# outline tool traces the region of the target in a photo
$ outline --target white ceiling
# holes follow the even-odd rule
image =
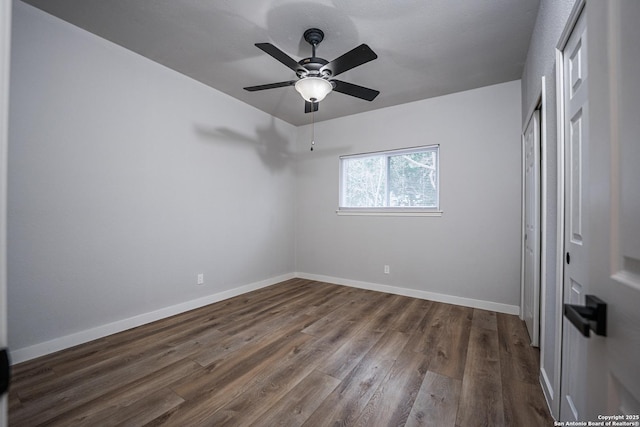
[[[25,0],[30,4],[197,80],[295,125],[308,124],[311,118],[304,111],[304,102],[292,86],[258,92],[246,92],[242,87],[296,79],[295,73],[253,45],[259,42],[270,42],[297,60],[310,56],[311,48],[302,38],[304,30],[314,27],[324,31],[325,37],[315,54],[330,61],[362,43],[368,44],[378,55],[378,59],[341,74],[338,79],[379,90],[380,94],[372,103],[335,92],[321,102],[315,120],[319,121],[513,80],[520,79],[540,0],[326,0],[322,1],[270,0]]]

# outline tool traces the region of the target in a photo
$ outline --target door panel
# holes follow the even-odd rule
[[[525,178],[524,198],[525,202],[524,211],[524,224],[525,228],[524,243],[524,267],[523,302],[523,315],[531,340],[532,345],[538,346],[539,334],[540,264],[540,144],[540,111],[536,109],[525,130],[523,142],[524,156]]]
[[[584,383],[582,376],[570,370],[563,385],[563,393],[566,399],[562,402],[563,408],[563,419],[570,419],[575,420],[579,419],[579,413],[582,413],[582,403],[579,396]],[[566,350],[566,359],[576,366],[586,366],[584,358],[586,353],[580,343],[580,334],[576,328],[565,328],[567,341]],[[584,299],[582,285],[571,279],[570,288],[570,294],[566,299],[570,304],[579,305],[583,303]],[[570,413],[571,417],[564,416],[565,413]]]
[[[571,244],[582,245],[582,206],[583,202],[582,197],[582,150],[583,136],[582,127],[583,123],[582,116],[583,110],[581,108],[574,117],[571,118],[570,125],[570,134],[569,138],[570,142],[569,159],[571,163],[570,171],[571,173],[569,183],[569,197],[570,201],[569,208],[570,226],[569,224]]]
[[[572,97],[576,94],[582,83],[582,68],[583,64],[582,51],[582,39],[577,40],[575,45],[570,52],[568,64],[569,70],[570,82],[570,89],[571,87],[570,96]]]

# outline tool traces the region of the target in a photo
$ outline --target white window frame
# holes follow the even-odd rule
[[[340,215],[373,216],[428,216],[439,217],[443,215],[440,209],[440,144],[435,144],[415,147],[345,155],[339,157],[339,182],[338,195],[339,201],[336,213]],[[386,156],[388,157],[419,152],[428,150],[436,152],[436,207],[431,208],[421,207],[347,207],[343,206],[343,191],[345,184],[344,164],[343,160],[363,157],[380,156]]]

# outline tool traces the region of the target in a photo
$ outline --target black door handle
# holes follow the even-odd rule
[[[566,254],[566,263],[569,264],[570,264],[570,254],[568,251]]]
[[[0,350],[0,396],[4,394],[8,389],[10,381],[10,365],[7,348]]]
[[[593,295],[585,295],[586,306],[581,306],[568,304],[564,304],[564,314],[573,325],[586,337],[590,337],[590,330],[593,330],[597,335],[606,336],[606,327],[607,305],[604,301]]]

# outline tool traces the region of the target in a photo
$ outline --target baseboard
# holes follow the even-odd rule
[[[224,300],[249,292],[285,281],[297,277],[292,273],[279,276],[245,285],[225,291],[181,303],[100,326],[27,347],[10,351],[11,364],[16,364],[49,354],[97,339],[149,323]]]
[[[541,367],[540,372],[540,377],[539,379],[545,400],[551,415],[556,419],[553,409],[553,405],[552,404],[554,400],[554,391],[545,369]]]
[[[552,401],[554,397],[553,388],[547,374],[545,369],[541,367],[540,372],[540,380],[542,388],[545,393],[545,395],[547,395],[549,400]]]
[[[520,307],[516,305],[512,305],[483,300],[479,300],[425,291],[373,283],[320,275],[300,272],[296,272],[296,277],[358,288],[388,293],[406,296],[440,302],[481,309],[515,315],[519,315],[520,311]]]
[[[454,296],[412,289],[353,280],[314,274],[298,272],[274,277],[203,297],[124,319],[27,347],[11,350],[10,355],[12,364],[16,364],[78,345],[191,310],[198,308],[297,277],[305,279],[331,283],[423,299],[510,314],[518,315],[520,311],[518,306]]]

